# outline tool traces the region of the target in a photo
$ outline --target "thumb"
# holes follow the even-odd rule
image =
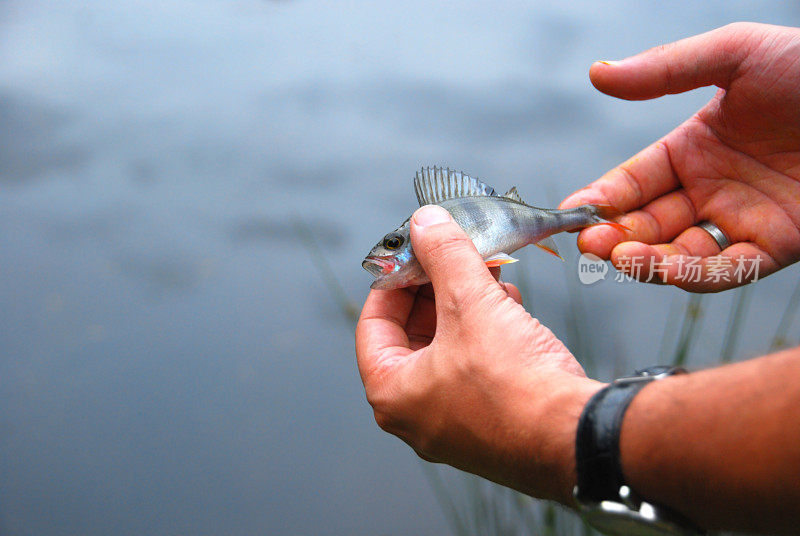
[[[473,292],[498,286],[469,237],[444,208],[434,205],[426,205],[417,210],[411,218],[411,236],[413,251],[432,283],[438,304],[446,300],[460,300]]]
[[[737,69],[747,55],[759,25],[746,23],[736,23],[712,31],[648,50],[637,55],[620,61],[606,62],[595,62],[590,69],[590,80],[598,90],[615,97],[631,100],[641,100],[654,98],[669,94],[675,94],[710,85],[727,88],[734,77]]]

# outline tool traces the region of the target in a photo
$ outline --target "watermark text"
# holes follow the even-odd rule
[[[740,255],[735,258],[719,255],[708,257],[684,256],[674,256],[657,259],[640,256],[622,256],[617,259],[617,271],[614,276],[614,281],[619,282],[646,281],[661,281],[691,283],[732,283],[741,284],[758,281],[759,275],[759,268],[762,260],[761,256],[747,257]],[[578,263],[578,274],[580,282],[586,285],[590,285],[605,279],[610,272],[607,262],[592,254],[581,254]]]

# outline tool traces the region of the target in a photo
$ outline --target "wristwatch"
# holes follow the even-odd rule
[[[658,366],[636,371],[634,375],[617,379],[593,396],[586,405],[579,420],[576,441],[577,484],[574,489],[573,494],[582,517],[592,527],[607,535],[650,536],[696,535],[705,533],[678,514],[664,507],[645,500],[627,485],[622,472],[619,449],[620,432],[624,413],[635,395],[647,384],[675,374],[686,373],[683,369],[664,366]]]

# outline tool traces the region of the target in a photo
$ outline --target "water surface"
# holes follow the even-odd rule
[[[296,232],[297,217],[308,225],[351,300],[361,303],[371,280],[359,261],[384,231],[396,227],[415,207],[410,178],[420,165],[445,164],[479,175],[502,191],[515,184],[529,202],[549,206],[679,124],[713,94],[710,89],[645,103],[617,102],[594,91],[586,72],[594,59],[612,59],[741,19],[800,25],[800,11],[795,4],[735,2],[580,2],[558,7],[544,2],[224,2],[4,2],[0,12],[0,336],[0,534],[443,534],[447,527],[410,449],[375,426],[355,369],[351,322],[345,318]],[[680,290],[607,282],[579,290],[588,321],[581,328],[603,378],[655,361],[669,307],[686,301]],[[532,310],[563,338],[572,330],[568,285],[576,282],[574,235],[558,239],[568,261],[563,267],[550,257],[529,251],[506,275],[513,281],[523,270],[531,281]],[[798,275],[795,268],[757,284],[737,357],[762,353]],[[695,367],[716,359],[732,294],[708,297],[703,334],[689,357]]]

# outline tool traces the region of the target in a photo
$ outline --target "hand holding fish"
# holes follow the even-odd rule
[[[557,338],[523,309],[515,286],[496,282],[470,238],[444,209],[424,206],[409,221],[410,239],[431,284],[388,290],[371,290],[356,330],[356,355],[366,394],[379,426],[407,442],[425,460],[447,463],[536,497],[572,504],[571,492],[576,481],[575,442],[578,419],[586,403],[603,385],[586,377],[577,361]],[[794,380],[800,371],[800,348],[779,354],[654,382],[639,393],[626,413],[619,447],[625,474],[634,489],[707,528],[795,533],[800,519],[800,490],[796,477],[798,466],[800,384]]]
[[[800,29],[749,23],[738,23],[647,51],[619,62],[596,62],[589,71],[593,84],[606,94],[629,100],[651,99],[713,84],[720,88],[713,99],[692,117],[670,133],[561,203],[564,209],[587,203],[611,204],[627,214],[618,220],[631,231],[602,227],[583,230],[578,239],[580,249],[610,260],[622,269],[626,259],[640,258],[646,263],[661,262],[667,269],[656,271],[659,282],[665,282],[695,292],[715,292],[738,285],[736,278],[705,278],[712,257],[720,255],[730,261],[760,259],[758,275],[762,277],[800,260],[800,91]],[[724,232],[731,244],[721,252],[716,240],[696,224],[708,220]],[[691,257],[700,257],[704,277],[680,278],[681,266]]]
[[[574,435],[582,406],[602,385],[585,377],[583,370],[565,346],[521,306],[519,293],[513,285],[496,282],[472,241],[445,209],[430,206],[419,209],[407,223],[417,259],[433,284],[389,290],[372,290],[365,304],[356,332],[356,349],[360,373],[379,426],[408,442],[424,459],[444,462],[539,497],[545,497],[568,503],[574,480]]]
[[[423,169],[414,181],[418,199],[425,206],[376,245],[361,265],[375,277],[356,330],[356,354],[367,397],[379,426],[406,441],[424,459],[450,464],[529,494],[570,504],[576,479],[575,446],[578,419],[586,403],[603,385],[586,377],[579,363],[557,338],[524,310],[516,287],[496,282],[491,270],[514,260],[509,254],[531,243],[555,253],[549,238],[553,233],[585,228],[579,238],[580,248],[618,263],[624,255],[660,260],[700,256],[707,271],[711,257],[720,254],[719,242],[695,224],[708,220],[720,228],[732,244],[721,252],[728,259],[761,257],[761,276],[800,260],[800,30],[752,24],[736,24],[613,64],[595,64],[590,73],[597,88],[625,99],[646,99],[712,84],[722,88],[710,103],[672,133],[562,203],[563,210],[540,209],[523,203],[514,187],[501,197],[488,185],[459,172]],[[800,487],[797,483],[800,436],[800,382],[800,348],[748,361],[656,381],[641,390],[625,412],[618,439],[618,463],[632,489],[705,528],[795,533],[800,520]],[[680,280],[673,269],[662,280],[692,291],[721,291],[734,283]],[[629,212],[618,221],[612,207]]]

